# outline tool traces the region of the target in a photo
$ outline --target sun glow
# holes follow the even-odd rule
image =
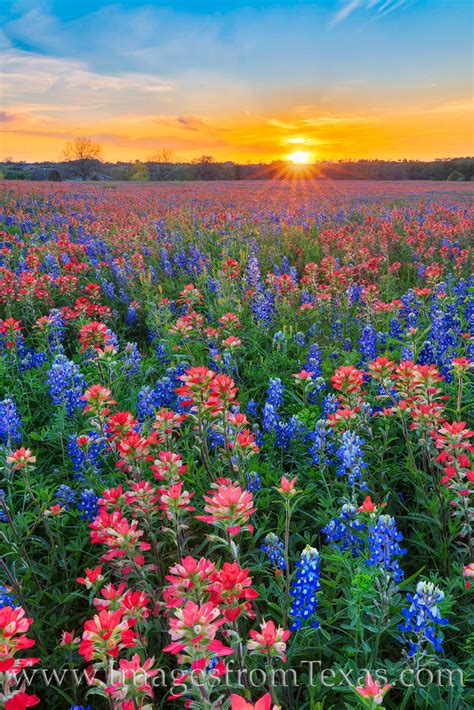
[[[310,162],[311,154],[307,151],[296,151],[287,155],[287,159],[295,164],[306,164]]]

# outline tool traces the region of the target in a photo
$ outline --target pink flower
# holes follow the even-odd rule
[[[34,695],[29,695],[24,692],[20,691],[12,697],[5,702],[5,710],[24,710],[29,707],[35,706],[40,702],[40,698]]]
[[[470,563],[466,565],[465,564],[463,571],[463,575],[466,579],[466,590],[470,589],[471,583],[467,578],[473,578],[474,576],[474,563]]]
[[[290,480],[283,476],[282,475],[280,482],[280,487],[275,487],[276,489],[284,498],[289,499],[295,496],[299,491],[295,487],[296,482],[298,478],[296,476]]]
[[[214,564],[205,558],[202,558],[198,561],[191,556],[187,556],[170,568],[169,573],[165,578],[171,584],[163,589],[163,596],[167,608],[173,608],[183,605],[185,600],[191,599],[198,602],[201,597],[204,589],[215,569]]]
[[[104,610],[95,615],[93,619],[85,622],[81,645],[79,647],[79,653],[84,656],[86,661],[90,661],[99,659],[103,661],[108,655],[117,658],[119,651],[124,648],[136,646],[135,637],[135,633],[131,627],[134,625],[134,619],[123,619],[123,611],[121,609],[111,612]]]
[[[291,376],[296,379],[302,381],[310,379],[314,375],[314,371],[307,371],[303,369],[298,373],[292,374]]]
[[[267,693],[254,704],[245,700],[244,698],[236,694],[231,694],[231,710],[270,710],[272,704],[271,697],[270,693]]]
[[[387,684],[382,687],[379,681],[374,681],[370,673],[366,672],[366,680],[365,687],[361,686],[356,687],[356,691],[361,697],[373,699],[376,704],[381,704],[383,700],[383,697],[390,688],[392,684]]]
[[[220,627],[226,621],[221,615],[220,609],[211,602],[200,605],[189,600],[184,607],[176,610],[175,616],[170,619],[170,635],[173,642],[165,647],[163,651],[175,654],[179,654],[186,650],[189,654],[193,655],[196,649],[202,657],[206,649],[217,655],[227,655],[232,654],[233,650],[222,645],[215,637]]]
[[[105,577],[102,574],[102,567],[103,566],[99,565],[93,569],[87,568],[85,573],[85,577],[80,577],[76,579],[77,583],[84,585],[86,589],[90,589],[97,586],[101,584]]]
[[[203,496],[207,504],[204,509],[209,514],[196,516],[196,519],[212,524],[225,530],[231,534],[236,534],[242,529],[246,529],[253,533],[253,526],[249,525],[247,521],[256,509],[253,505],[253,500],[252,495],[249,491],[241,489],[237,482],[226,481],[225,483],[217,484],[217,491],[211,495],[212,490],[208,496]]]
[[[262,621],[260,631],[250,630],[250,639],[247,643],[247,647],[250,652],[256,653],[260,653],[286,661],[286,642],[290,636],[290,631],[280,627],[276,627],[273,621]]]
[[[11,454],[6,457],[6,462],[13,467],[14,470],[20,470],[36,462],[36,458],[31,450],[21,447]]]

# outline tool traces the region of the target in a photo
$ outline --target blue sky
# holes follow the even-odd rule
[[[4,132],[2,149],[26,157],[53,157],[69,134],[90,135],[103,142],[109,157],[144,157],[152,150],[170,146],[184,157],[211,151],[218,157],[241,159],[279,157],[294,138],[304,140],[316,157],[404,157],[409,150],[418,157],[470,152],[469,114],[472,97],[472,6],[467,0],[362,0],[275,2],[269,0],[147,3],[136,0],[112,4],[91,0],[74,3],[55,0],[3,2],[2,43],[4,88],[2,105]]]

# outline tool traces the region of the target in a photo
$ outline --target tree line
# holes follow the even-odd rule
[[[298,175],[302,178],[344,180],[446,180],[465,181],[474,180],[474,157],[445,158],[428,161],[410,160],[358,160],[320,161],[310,165],[295,165],[283,160],[276,160],[269,163],[243,164],[230,161],[218,162],[210,155],[202,155],[189,162],[176,161],[174,151],[167,149],[158,150],[146,160],[121,161],[113,163],[104,161],[101,146],[88,138],[76,138],[66,144],[61,161],[37,163],[16,162],[7,157],[0,165],[0,179],[80,180],[155,181],[222,180],[251,180],[284,179]]]

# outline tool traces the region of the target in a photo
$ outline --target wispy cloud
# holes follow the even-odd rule
[[[345,0],[339,9],[333,16],[331,20],[331,25],[334,26],[344,21],[355,11],[359,9],[364,9],[367,11],[375,12],[375,14],[381,17],[389,14],[407,4],[410,0]]]

